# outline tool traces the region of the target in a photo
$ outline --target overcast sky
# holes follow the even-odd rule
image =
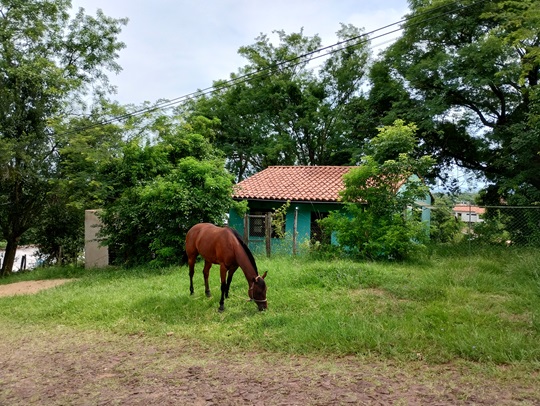
[[[324,47],[336,42],[335,32],[339,30],[341,23],[362,27],[368,32],[401,20],[408,10],[407,0],[213,0],[72,0],[73,9],[84,8],[87,14],[95,15],[97,9],[102,9],[106,15],[117,18],[128,17],[130,22],[124,27],[119,39],[128,45],[120,54],[119,63],[124,70],[118,75],[110,74],[110,81],[117,86],[118,93],[113,98],[124,104],[139,104],[145,101],[155,102],[159,99],[174,99],[211,86],[214,80],[229,79],[229,75],[247,62],[236,53],[240,46],[253,44],[257,36],[262,33],[270,35],[274,30],[283,30],[287,33],[299,32],[303,27],[305,35],[312,36],[319,33]],[[375,40],[372,44],[376,53],[398,34]]]

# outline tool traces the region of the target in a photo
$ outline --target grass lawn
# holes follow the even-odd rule
[[[201,263],[196,266],[195,295],[190,296],[187,267],[87,270],[72,268],[47,268],[0,279],[0,284],[33,279],[74,278],[71,283],[33,295],[0,297],[0,325],[2,329],[29,326],[52,331],[58,326],[74,329],[127,335],[143,333],[147,336],[161,336],[169,334],[210,347],[226,350],[250,350],[318,356],[371,356],[400,362],[421,361],[433,364],[462,361],[492,365],[520,365],[528,370],[537,370],[540,365],[540,253],[532,249],[490,249],[473,255],[455,250],[434,252],[429,258],[409,263],[354,262],[345,260],[321,261],[305,258],[257,258],[260,272],[268,271],[267,280],[269,311],[259,312],[254,304],[246,302],[248,285],[241,271],[237,272],[231,288],[231,296],[225,303],[226,311],[217,312],[220,293],[219,271],[214,265],[209,281],[214,297],[205,297]]]

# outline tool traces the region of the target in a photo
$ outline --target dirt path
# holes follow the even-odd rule
[[[33,294],[45,289],[48,289],[57,286],[61,285],[68,282],[73,281],[73,279],[57,279],[53,280],[48,280],[30,281],[18,282],[4,285],[0,285],[0,297],[5,296],[17,295],[26,294]]]
[[[190,346],[174,337],[117,336],[103,333],[79,332],[60,327],[55,335],[33,331],[17,342],[10,333],[0,332],[0,405],[270,405],[476,405],[539,405],[538,389],[495,380],[479,381],[477,377],[470,379],[467,368],[456,365],[430,366],[420,363],[407,365],[407,370],[402,370],[398,364],[363,360],[358,358],[324,359],[270,354],[242,353],[228,354],[213,350]]]
[[[224,353],[218,348],[206,348],[188,343],[172,335],[165,334],[161,337],[147,337],[143,334],[126,337],[102,332],[83,332],[59,325],[55,331],[42,332],[36,327],[3,326],[0,331],[0,405],[286,405],[540,405],[539,391],[535,385],[525,386],[510,379],[479,379],[477,374],[464,365],[454,364],[432,366],[421,362],[407,363],[405,370],[397,363],[351,357],[341,358],[317,358],[258,353]]]

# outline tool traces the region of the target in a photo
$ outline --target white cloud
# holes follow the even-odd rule
[[[119,88],[115,98],[121,102],[137,104],[162,98],[173,99],[210,86],[214,80],[228,79],[230,74],[246,63],[237,53],[239,46],[252,44],[260,33],[270,34],[274,30],[283,29],[286,33],[297,32],[302,28],[307,36],[319,34],[325,46],[336,42],[335,33],[343,22],[365,28],[367,32],[400,20],[407,11],[407,0],[378,1],[354,0],[333,1],[329,0],[276,0],[272,1],[252,0],[208,0],[194,1],[156,0],[152,1],[136,0],[72,0],[73,8],[84,7],[87,14],[94,14],[99,7],[106,15],[117,18],[128,17],[130,21],[119,38],[128,45],[120,54],[119,63],[124,70],[118,75],[110,75],[111,82]],[[373,41],[374,46],[385,42],[387,38]]]

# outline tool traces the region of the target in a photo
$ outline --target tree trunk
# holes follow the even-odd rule
[[[19,238],[11,238],[8,239],[1,270],[0,273],[1,276],[6,276],[12,273],[16,253],[18,246]]]
[[[57,253],[57,260],[56,265],[60,266],[63,265],[63,251],[62,246],[59,246]]]

